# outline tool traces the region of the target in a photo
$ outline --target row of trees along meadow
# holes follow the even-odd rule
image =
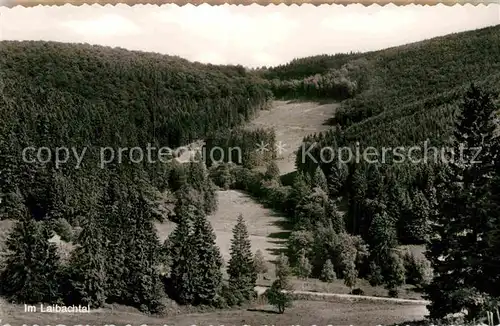
[[[186,182],[176,195],[175,214],[178,225],[163,245],[159,241],[153,221],[156,213],[147,199],[132,186],[116,182],[108,185],[107,191],[100,196],[93,195],[95,207],[99,206],[105,214],[97,214],[97,208],[90,212],[82,222],[73,239],[74,248],[67,259],[61,259],[56,244],[50,241],[53,236],[54,224],[49,221],[36,221],[28,214],[16,223],[7,240],[8,252],[0,274],[0,294],[11,302],[32,304],[41,302],[50,304],[89,305],[93,308],[101,307],[107,303],[117,303],[133,306],[147,313],[163,313],[165,306],[165,298],[170,298],[181,304],[210,306],[220,308],[248,303],[256,298],[255,287],[258,274],[267,271],[267,264],[261,252],[252,254],[248,232],[242,214],[237,218],[230,250],[231,257],[227,265],[228,280],[223,280],[223,261],[215,241],[215,235],[206,215],[207,204],[204,197]],[[291,289],[288,280],[289,270],[285,256],[277,261],[277,279],[267,294],[270,303],[276,305],[281,313],[291,304],[291,295],[281,291]],[[190,201],[185,200],[186,191],[192,196]]]
[[[456,166],[437,163],[414,166],[393,164],[377,165],[362,164],[344,165],[333,164],[300,169],[291,185],[283,185],[276,165],[272,162],[265,173],[256,172],[241,166],[226,164],[213,168],[211,172],[215,181],[224,187],[249,191],[269,206],[285,212],[294,230],[288,240],[288,257],[298,276],[315,277],[326,280],[343,278],[347,286],[355,287],[357,277],[367,278],[372,285],[383,285],[396,297],[398,287],[405,283],[415,284],[428,292],[433,302],[431,312],[432,317],[442,317],[441,312],[455,312],[467,306],[470,312],[469,317],[477,315],[474,308],[480,300],[464,299],[471,291],[458,291],[466,286],[496,298],[498,294],[482,285],[476,287],[474,282],[498,282],[498,278],[491,268],[498,266],[498,255],[492,252],[498,248],[498,220],[494,211],[496,196],[494,191],[496,176],[482,176],[482,206],[472,197],[465,201],[461,197],[452,204],[445,202],[451,190],[447,190],[450,178],[459,178]],[[473,86],[466,93],[455,117],[459,121],[457,126],[451,129],[456,135],[451,146],[468,139],[468,149],[482,145],[484,156],[490,147],[496,151],[496,138],[488,145],[484,139],[482,144],[471,144],[472,135],[487,135],[485,127],[476,123],[482,116],[487,121],[493,121],[490,114],[495,106],[494,96]],[[459,265],[457,261],[439,260],[444,256],[463,257],[465,249],[472,256],[470,264],[482,264],[481,276],[463,270],[454,282],[445,281],[448,274],[442,271]],[[404,243],[430,245],[426,259],[409,253],[400,252],[399,246]],[[468,167],[472,176],[477,177],[483,169],[476,164]],[[461,234],[469,243],[458,244],[451,236]],[[466,196],[466,191],[454,189],[455,196]],[[347,212],[343,213],[338,209],[339,205],[347,206]],[[470,222],[456,218],[465,214]],[[475,216],[483,216],[481,221],[472,222]],[[467,236],[473,227],[480,228]],[[476,279],[471,283],[463,283],[470,279]],[[494,169],[484,170],[491,174]],[[482,162],[488,162],[489,156]]]
[[[385,285],[393,296],[397,296],[397,288],[405,282],[423,287],[430,281],[430,268],[427,261],[410,253],[402,255],[396,254],[397,236],[384,216],[379,216],[370,231],[369,235],[365,238],[351,232],[346,225],[347,219],[338,208],[338,203],[335,198],[329,196],[329,182],[320,167],[312,175],[298,173],[291,185],[284,185],[281,180],[279,170],[273,161],[264,173],[233,164],[223,164],[211,169],[212,178],[220,187],[247,191],[267,206],[283,212],[287,216],[292,232],[287,241],[288,245],[287,256],[295,275],[301,278],[313,277],[332,282],[339,278],[344,280],[345,284],[353,290],[357,283],[357,278],[367,278],[372,285]]]
[[[294,99],[301,98],[323,99],[325,98],[339,100],[343,100],[354,97],[356,94],[360,93],[368,87],[368,61],[360,59],[351,61],[342,66],[340,69],[329,69],[321,73],[307,76],[301,79],[285,79],[283,80],[275,78],[270,80],[270,88],[276,98],[290,98]]]

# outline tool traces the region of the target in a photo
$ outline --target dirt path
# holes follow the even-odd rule
[[[379,301],[397,303],[406,303],[418,305],[425,305],[429,304],[429,301],[423,300],[404,299],[398,298],[381,297],[371,296],[366,296],[346,294],[330,293],[324,292],[318,292],[306,291],[294,290],[293,293],[296,294],[300,294],[308,296],[316,296],[326,298],[330,297],[332,298],[347,299],[351,299],[357,301],[361,300],[374,301]],[[269,287],[257,286],[255,289],[259,295],[263,294]]]

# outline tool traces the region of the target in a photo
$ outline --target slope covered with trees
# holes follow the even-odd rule
[[[214,133],[238,126],[265,106],[270,94],[262,80],[246,72],[242,66],[218,66],[193,63],[177,57],[83,44],[68,44],[52,42],[22,42],[6,41],[0,43],[1,86],[0,111],[0,218],[20,220],[10,237],[5,264],[0,272],[0,293],[12,301],[82,303],[98,307],[107,302],[116,302],[134,306],[144,311],[157,312],[161,310],[164,288],[159,269],[166,260],[153,223],[166,217],[157,200],[159,196],[176,204],[176,209],[167,216],[182,222],[193,215],[187,204],[195,202],[201,210],[193,226],[198,245],[196,254],[207,255],[203,239],[212,239],[211,227],[204,217],[218,207],[214,187],[201,160],[183,166],[171,160],[174,155],[165,150],[160,158],[158,149],[162,147],[175,148]],[[73,242],[76,247],[68,262],[61,262],[53,244],[48,243],[61,218],[81,230]],[[25,294],[24,279],[32,279],[32,274],[54,280],[45,284],[33,278],[39,289],[32,294]],[[195,303],[212,302],[219,286],[214,285],[196,298]],[[37,264],[22,270],[16,260],[25,256]],[[206,281],[201,274],[196,286],[202,286]],[[43,147],[45,151],[36,159],[37,149]],[[54,153],[61,154],[59,165]],[[215,265],[214,275],[221,273]]]
[[[74,211],[80,207],[74,198],[80,191],[75,188],[93,176],[100,181],[111,175],[110,171],[127,171],[161,189],[168,188],[166,165],[159,162],[157,149],[164,146],[173,148],[204,137],[207,133],[234,127],[253,116],[266,102],[268,94],[260,81],[248,74],[239,66],[215,66],[189,62],[183,59],[158,54],[135,52],[98,46],[44,42],[14,42],[6,41],[1,43],[2,88],[3,94],[0,105],[2,124],[0,132],[0,152],[2,156],[2,177],[1,192],[4,196],[3,205],[12,206],[17,201],[24,202],[36,219],[61,215],[64,208],[55,206],[71,206]],[[53,150],[64,146],[70,150],[68,162],[57,169],[53,155],[44,165],[23,164],[21,154],[29,146],[37,148],[44,146]],[[117,153],[106,169],[100,169],[100,148],[110,148],[105,159],[112,158],[112,152],[124,147],[121,163]],[[80,155],[87,148],[80,169],[75,169],[76,160],[70,151],[74,148]],[[137,150],[131,157],[131,147],[140,147],[144,153],[143,161],[132,163],[141,157]],[[148,144],[153,148],[151,157],[155,164],[148,162],[146,151]],[[36,152],[29,153],[31,159]]]
[[[368,60],[369,67],[369,85],[367,89],[342,103],[342,107],[335,117],[335,129],[327,132],[306,137],[297,157],[297,168],[304,173],[312,173],[319,165],[329,181],[334,197],[342,197],[348,205],[347,229],[368,238],[371,223],[378,214],[386,214],[393,220],[400,240],[407,243],[422,243],[426,241],[426,221],[436,200],[433,185],[438,177],[442,149],[451,146],[455,121],[460,113],[463,97],[472,82],[483,89],[500,90],[500,49],[497,45],[500,40],[500,26],[451,35],[400,47],[365,54],[360,58]],[[374,147],[376,154],[369,157],[377,162],[364,162],[361,156],[358,163],[354,157],[349,163],[339,162],[337,153],[342,149],[345,161],[348,147],[354,156],[357,150],[361,155],[369,147]],[[329,149],[321,161],[321,151],[324,147]],[[411,146],[419,146],[412,153],[408,151]],[[310,157],[306,150],[313,145]],[[418,159],[426,160],[415,164]],[[355,60],[361,60],[356,53]]]
[[[498,108],[500,53],[499,42],[500,26],[441,37],[426,41],[371,53],[314,57],[295,60],[286,65],[258,70],[259,75],[270,80],[270,84],[295,85],[293,97],[326,98],[339,99],[336,95],[328,94],[318,81],[314,94],[308,92],[305,86],[312,78],[320,81],[333,71],[356,65],[368,67],[363,72],[364,87],[349,95],[332,121],[335,126],[331,131],[308,136],[299,150],[296,163],[298,172],[293,180],[285,185],[271,173],[262,174],[252,173],[244,168],[227,166],[223,170],[230,187],[250,191],[265,203],[286,213],[295,229],[288,241],[290,262],[297,270],[304,270],[305,262],[310,260],[312,267],[311,276],[326,278],[322,270],[331,269],[350,286],[354,286],[357,277],[365,277],[374,285],[384,284],[391,295],[397,295],[397,287],[406,282],[425,288],[432,278],[429,262],[410,254],[397,254],[400,244],[429,244],[435,235],[434,224],[441,214],[438,208],[442,200],[439,186],[447,180],[446,166],[439,151],[445,150],[444,160],[449,160],[456,141],[456,123],[470,102],[478,101],[483,91],[494,91],[489,105]],[[350,149],[355,156],[358,147],[361,154],[358,162],[355,157],[347,163],[339,162],[337,154],[340,149]],[[362,152],[372,146],[378,154],[373,162],[363,161]],[[464,306],[450,298],[453,309]],[[415,146],[420,147],[409,154],[408,149]],[[271,87],[277,96],[283,95]],[[332,266],[324,267],[329,259]],[[271,164],[267,171],[275,171]],[[488,235],[496,239],[492,230]],[[454,293],[460,301],[460,294]]]

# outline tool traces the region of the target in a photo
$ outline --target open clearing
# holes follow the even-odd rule
[[[237,217],[241,213],[246,223],[252,245],[253,252],[260,249],[267,260],[273,260],[276,254],[285,247],[285,239],[289,232],[283,230],[282,226],[286,221],[284,217],[254,201],[251,197],[242,192],[233,190],[217,191],[219,204],[217,211],[212,215],[208,217],[217,236],[216,241],[226,262],[229,260],[232,234],[232,230],[236,223]],[[157,228],[161,241],[165,240],[175,227],[175,223],[169,222],[157,224]]]
[[[257,117],[248,124],[248,128],[274,128],[276,133],[276,142],[282,142],[284,149],[277,163],[282,175],[295,171],[295,156],[294,152],[298,149],[304,137],[311,134],[333,128],[325,123],[334,116],[335,110],[339,107],[339,103],[320,104],[312,102],[278,101],[274,101],[271,109],[267,111],[260,111]]]
[[[276,314],[272,306],[260,305],[250,309],[230,310],[202,313],[191,313],[177,314],[166,317],[153,317],[142,314],[134,309],[116,306],[113,310],[105,309],[89,313],[40,313],[24,312],[24,306],[18,305],[4,305],[3,310],[2,323],[16,326],[24,324],[55,325],[59,324],[66,325],[124,325],[128,324],[135,326],[144,324],[149,326],[156,325],[173,325],[177,326],[204,325],[233,325],[237,326],[252,325],[337,325],[370,326],[392,324],[415,320],[421,320],[427,313],[425,306],[419,305],[385,303],[340,301],[336,302],[316,301],[295,301],[293,307],[287,310],[282,314]],[[0,313],[3,307],[0,302]]]

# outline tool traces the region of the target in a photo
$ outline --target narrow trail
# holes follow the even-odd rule
[[[418,305],[426,305],[431,302],[424,300],[407,299],[395,298],[383,297],[369,296],[359,295],[343,294],[324,292],[303,291],[299,290],[295,290],[291,292],[295,294],[300,294],[314,296],[328,297],[332,297],[346,299],[362,300],[375,301],[380,301],[400,303],[408,303]],[[255,289],[259,295],[262,295],[269,287],[257,286]]]

